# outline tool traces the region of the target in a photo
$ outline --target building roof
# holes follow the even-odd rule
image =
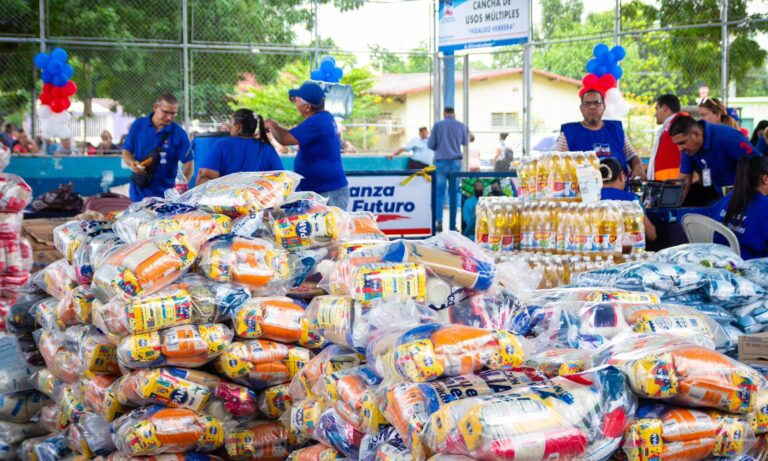
[[[430,91],[432,87],[433,82],[431,73],[412,73],[408,74],[384,74],[380,75],[370,92],[376,94],[384,96],[402,96],[415,93]],[[523,73],[523,68],[506,68],[508,69],[485,70],[470,70],[470,82],[487,80],[506,77]],[[561,75],[533,68],[533,75],[572,85],[577,88],[581,88],[581,81]],[[457,71],[455,81],[457,85],[463,85],[463,73]]]

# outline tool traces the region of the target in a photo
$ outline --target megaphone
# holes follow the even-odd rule
[[[354,101],[354,94],[352,86],[313,80],[316,83],[322,87],[325,93],[325,110],[335,117],[343,119],[349,117],[353,109]]]

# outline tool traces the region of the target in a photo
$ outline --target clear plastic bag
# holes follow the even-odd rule
[[[109,423],[100,416],[93,413],[86,413],[81,418],[77,428],[81,440],[94,455],[99,456],[106,456],[113,452],[116,448],[112,440]]]
[[[127,245],[112,254],[96,269],[92,286],[97,297],[105,302],[117,296],[126,298],[147,295],[158,291],[172,283],[182,275],[184,271],[193,264],[198,254],[198,236],[191,237],[183,232],[165,235]]]
[[[78,354],[83,371],[90,375],[103,374],[119,374],[119,368],[116,356],[116,346],[109,340],[107,336],[100,332],[97,328],[90,325],[79,325],[68,329],[66,333],[68,337],[71,335],[73,344],[69,349],[74,349]]]
[[[121,212],[113,226],[114,230],[121,239],[127,243],[132,243],[139,239],[137,235],[139,226],[143,223],[149,222],[155,219],[162,219],[169,218],[174,216],[197,211],[196,207],[185,204],[177,203],[156,197],[147,197],[139,202],[133,203],[125,210]]]
[[[289,387],[290,393],[294,401],[298,401],[313,397],[320,397],[314,393],[318,383],[327,375],[340,371],[358,366],[365,362],[366,357],[357,352],[342,346],[331,344],[309,360],[309,362],[296,373],[292,379]]]
[[[528,310],[514,294],[505,290],[501,290],[495,294],[487,293],[479,293],[454,303],[439,311],[441,315],[440,320],[447,323],[497,330],[506,330],[519,335],[527,335],[531,329],[531,320]]]
[[[261,414],[270,419],[277,419],[290,409],[293,401],[288,384],[281,384],[265,389],[258,394],[258,408]]]
[[[706,268],[712,268],[723,269],[734,272],[738,272],[744,263],[743,259],[727,246],[709,243],[689,243],[663,249],[655,254],[655,260],[678,265],[699,265]]]
[[[94,237],[87,244],[78,248],[74,255],[72,262],[78,284],[87,286],[91,284],[95,268],[99,267],[104,260],[125,243],[112,232],[107,232]]]
[[[72,451],[68,446],[65,434],[52,434],[39,439],[32,439],[34,442],[28,445],[26,440],[20,447],[19,451],[23,461],[51,460],[52,461],[62,460],[72,455]]]
[[[613,287],[623,290],[651,292],[660,296],[671,296],[695,291],[703,286],[705,282],[705,276],[698,270],[692,270],[672,264],[659,262],[631,262],[605,268],[581,273],[572,277],[571,284],[580,287]]]
[[[95,296],[90,288],[81,286],[77,286],[66,294],[56,305],[55,314],[57,326],[61,328],[78,324],[83,324],[90,323],[92,305],[95,299]]]
[[[119,418],[112,424],[113,438],[118,450],[125,454],[136,456],[143,456],[190,451],[191,450],[212,451],[224,445],[224,429],[219,421],[209,416],[199,415],[188,409],[174,409],[157,406],[152,406],[135,410]]]
[[[230,427],[226,426],[225,446],[228,458],[238,461],[263,460],[268,461],[282,461],[288,456],[292,449],[296,445],[296,441],[282,423],[270,421],[253,421]]]
[[[488,370],[473,374],[467,374],[455,377],[444,378],[429,383],[419,384],[408,382],[394,383],[382,386],[378,393],[381,409],[386,418],[397,431],[408,448],[413,448],[413,436],[421,432],[432,414],[449,403],[458,400],[509,391],[515,388],[533,383],[545,381],[546,376],[530,367],[505,370]]]
[[[43,429],[37,423],[17,423],[2,421],[0,421],[0,440],[8,444],[17,444],[26,439],[44,434]]]
[[[171,408],[186,408],[200,414],[213,394],[215,389],[184,378],[172,368],[167,369],[158,369],[138,370],[121,378],[118,387],[118,398],[121,404],[132,406],[145,406],[153,404],[161,405]]]
[[[757,258],[744,262],[741,267],[744,277],[766,289],[768,289],[768,258]]]
[[[16,213],[22,212],[31,201],[32,197],[32,189],[20,176],[4,172],[0,174],[0,211]]]
[[[198,270],[212,280],[223,282],[233,282],[247,286],[253,290],[261,290],[271,293],[277,293],[284,290],[292,281],[293,271],[287,252],[276,247],[270,241],[259,239],[252,239],[235,236],[224,236],[207,241],[201,248]]]
[[[46,368],[42,368],[35,371],[30,377],[30,381],[32,388],[42,393],[48,397],[52,397],[55,388],[64,383],[57,378]]]
[[[165,330],[127,336],[120,340],[117,349],[117,357],[121,366],[128,368],[146,368],[167,365],[171,366],[194,367],[202,366],[225,352],[232,341],[233,333],[229,328],[222,324],[207,324],[203,325],[184,325],[170,328]]]
[[[239,419],[250,418],[257,414],[258,408],[258,397],[255,391],[244,386],[231,383],[225,380],[220,380],[214,391],[215,398],[210,399],[205,409],[205,413],[209,414],[223,422],[229,421],[233,419]]]
[[[641,398],[662,400],[681,405],[719,409],[726,412],[746,414],[754,410],[759,387],[764,384],[764,380],[756,370],[719,353],[680,339],[661,335],[640,335],[626,338],[619,338],[596,352],[592,359],[594,365],[610,364],[619,367],[626,375],[633,391]]]
[[[63,332],[55,332],[43,330],[37,330],[34,334],[37,345],[43,359],[47,367],[55,377],[69,384],[75,383],[78,381],[83,370],[83,365],[76,351],[66,350],[64,343],[65,340]]]
[[[539,370],[547,376],[551,378],[559,376],[566,376],[583,372],[589,367],[590,361],[590,352],[586,350],[565,348],[561,349],[551,349],[541,352],[533,354],[526,360],[525,365]]]
[[[647,305],[658,304],[662,301],[659,296],[653,293],[637,291],[618,290],[614,288],[605,287],[601,288],[585,287],[566,287],[562,288],[537,290],[529,301],[529,304],[545,304],[550,302],[563,301],[607,302],[619,303],[626,306],[635,305]]]
[[[381,262],[356,264],[353,259],[345,258],[334,265],[333,269],[330,275],[330,287],[329,292],[334,295],[342,295],[349,296],[366,307],[376,302],[404,302],[411,299],[417,302],[424,302],[426,294],[426,272],[424,266],[417,263]]]
[[[233,316],[233,326],[238,337],[249,339],[267,339],[284,343],[297,343],[303,347],[314,348],[319,348],[325,345],[325,340],[320,336],[309,331],[309,323],[303,319],[304,315],[304,308],[293,299],[285,297],[274,296],[254,298],[240,307]]]
[[[380,432],[374,435],[366,434],[363,439],[360,446],[359,457],[360,461],[374,461],[378,460],[395,461],[413,461],[410,451],[399,434],[394,428],[390,426],[381,430]]]
[[[650,459],[677,460],[700,459],[712,457],[732,457],[746,454],[756,442],[756,437],[745,420],[735,415],[715,414],[694,409],[680,408],[658,405],[643,405],[638,409],[636,417],[626,428],[622,449],[628,459]]]
[[[35,274],[32,281],[38,287],[57,299],[62,299],[71,290],[77,286],[76,278],[73,267],[63,258],[52,263]]]
[[[327,446],[329,446],[351,459],[359,459],[359,455],[360,445],[365,434],[347,422],[337,413],[335,409],[331,408],[324,411],[320,416],[312,438]]]
[[[215,363],[216,369],[220,374],[236,382],[257,390],[262,390],[275,385],[290,382],[297,372],[307,364],[311,357],[310,351],[304,348],[260,339],[232,343],[226,347]]]
[[[0,274],[4,274],[12,276],[27,276],[31,268],[29,259],[31,259],[31,248],[24,246],[24,239],[13,238],[0,240]]]
[[[257,212],[242,216],[232,221],[232,226],[231,235],[248,238],[267,239],[274,239],[273,230],[270,222],[268,218],[268,214],[263,211]]]
[[[278,245],[288,250],[294,250],[325,247],[335,245],[339,242],[347,221],[347,216],[346,212],[336,207],[330,207],[323,204],[308,200],[299,200],[294,202],[284,204],[278,209],[272,210],[269,214],[274,237]]]
[[[328,461],[344,459],[343,455],[334,449],[321,444],[318,444],[292,451],[288,457],[288,461]]]
[[[356,242],[359,244],[362,242],[371,242],[384,241],[388,240],[386,234],[379,229],[376,220],[376,216],[367,212],[356,212],[354,213],[348,213],[345,227],[341,232],[341,240],[347,243]]]
[[[34,291],[31,293],[26,293],[21,295],[11,307],[6,318],[6,325],[9,332],[19,334],[34,331],[36,322],[35,317],[36,307],[39,302],[47,298],[47,295],[41,292]],[[48,298],[51,302],[55,302],[55,298]]]
[[[36,370],[31,366],[24,359],[19,341],[17,337],[6,333],[0,333],[0,394],[12,392],[18,392],[33,389],[33,384],[30,378]]]
[[[439,324],[428,324],[414,328],[389,332],[374,340],[368,347],[368,363],[373,366],[377,374],[386,380],[424,382],[450,376],[456,376],[479,371],[484,368],[496,369],[519,366],[524,362],[530,348],[526,339],[502,330],[493,331],[463,326]]]
[[[195,322],[216,322],[232,318],[233,313],[242,305],[251,299],[251,292],[247,287],[237,284],[213,281],[196,273],[187,273],[174,285],[186,290],[192,299],[192,316]]]
[[[82,416],[87,412],[84,401],[84,398],[80,391],[79,387],[75,385],[65,385],[56,389],[54,393],[54,399],[57,403],[62,418],[67,420],[72,424],[78,424]]]
[[[317,390],[316,394],[322,395],[333,407],[340,418],[358,430],[370,434],[375,434],[389,424],[380,410],[376,400],[375,394],[382,380],[369,365],[363,365],[356,367],[336,372],[325,376],[322,388]]]
[[[92,221],[81,220],[77,221],[70,221],[53,229],[53,240],[54,246],[63,256],[69,263],[73,263],[75,255],[80,248],[89,243],[92,238],[104,233],[111,233],[112,227],[111,222],[105,221]]]
[[[414,454],[418,460],[435,453],[464,455],[479,459],[579,459],[592,460],[607,459],[618,447],[622,437],[626,420],[634,414],[636,401],[619,370],[609,367],[578,375],[579,379],[558,377],[547,382],[520,387],[508,392],[469,398],[450,403],[433,413],[424,431],[417,436],[426,453],[417,450]]]
[[[19,423],[26,423],[45,406],[51,403],[51,400],[43,394],[36,391],[28,391],[17,393],[0,394],[0,420]]]
[[[21,231],[23,218],[23,214],[16,212],[10,213],[0,212],[0,238],[4,240],[10,240],[19,239]]]
[[[302,177],[294,172],[281,170],[268,172],[240,172],[214,179],[190,190],[179,198],[178,202],[197,206],[210,213],[220,213],[234,218],[281,205],[294,190],[297,186]]]
[[[232,223],[230,218],[222,214],[211,214],[198,210],[183,213],[179,213],[169,216],[159,214],[152,220],[140,222],[136,230],[136,236],[137,240],[142,240],[169,233],[184,231],[202,235],[205,240],[222,235],[227,235],[231,230]]]

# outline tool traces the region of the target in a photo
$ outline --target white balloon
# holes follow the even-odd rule
[[[70,114],[65,111],[60,113],[49,112],[51,113],[45,117],[40,117],[40,134],[45,138],[51,138],[55,137],[64,138],[68,138],[72,136],[69,127]]]
[[[605,100],[606,105],[619,102],[622,100],[622,95],[620,91],[616,88],[612,88],[607,91],[606,95]]]
[[[42,105],[38,111],[38,116],[41,120],[50,118],[54,113],[52,111],[49,106],[45,105]]]
[[[623,95],[617,88],[611,88],[606,94],[605,102],[606,104],[606,108],[602,119],[613,120],[620,120],[628,114],[630,109],[630,104],[624,100]]]

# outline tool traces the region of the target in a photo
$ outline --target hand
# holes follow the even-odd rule
[[[268,131],[273,131],[273,130],[277,124],[274,120],[270,119],[268,119],[263,123],[265,123],[265,127],[267,130]]]
[[[146,169],[139,161],[135,160],[132,160],[128,165],[131,170],[135,173],[140,174],[144,173]]]
[[[632,169],[632,175],[633,179],[639,177],[642,181],[646,181],[647,179],[647,175],[645,169],[641,166],[643,165],[640,165]]]
[[[393,160],[394,156],[394,154],[387,155],[387,160]]]

